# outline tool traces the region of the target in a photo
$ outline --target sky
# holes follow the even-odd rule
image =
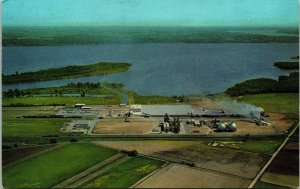
[[[5,26],[298,26],[299,19],[298,0],[4,0],[2,7],[2,25]]]

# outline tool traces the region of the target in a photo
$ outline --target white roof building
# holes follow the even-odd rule
[[[142,115],[142,105],[131,105],[130,108],[130,114],[135,115]]]

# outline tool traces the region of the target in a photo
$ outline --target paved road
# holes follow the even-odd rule
[[[100,120],[96,119],[93,119],[95,120],[91,120],[90,127],[87,133],[87,135],[91,135],[93,130],[95,129],[93,128],[97,125],[95,124]]]
[[[46,141],[52,139],[50,138],[54,138],[60,141],[70,141],[70,139],[75,138],[79,140],[91,141],[104,140],[171,140],[185,141],[196,140],[201,140],[224,139],[236,139],[241,140],[245,138],[246,137],[242,135],[238,136],[237,135],[233,136],[223,136],[201,135],[182,135],[174,134],[170,135],[166,134],[161,134],[157,135],[153,134],[154,135],[93,135],[71,136],[50,136],[46,137],[36,136],[24,137],[20,136],[20,137],[15,136],[11,137],[2,137],[2,141],[5,142],[16,142],[35,141],[33,142],[42,141]],[[248,140],[254,139],[257,140],[264,140],[268,138],[271,139],[282,139],[287,137],[284,135],[252,135],[248,137]]]
[[[96,127],[97,122],[98,122],[101,120],[97,118],[102,117],[101,116],[101,114],[105,109],[105,107],[104,106],[100,106],[98,112],[96,116],[97,117],[96,119],[92,120],[91,121],[90,127],[88,131],[87,130],[87,135],[92,135],[92,130],[93,132],[95,125]]]

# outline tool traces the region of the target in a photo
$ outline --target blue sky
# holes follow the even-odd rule
[[[2,24],[6,26],[66,26],[101,26],[105,25],[146,26],[150,25],[159,26],[165,25],[170,26],[298,26],[299,17],[298,12],[298,0],[6,0],[2,6]]]

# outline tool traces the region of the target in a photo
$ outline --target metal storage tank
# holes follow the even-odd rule
[[[226,129],[226,125],[223,123],[218,123],[217,125],[217,129],[220,131],[224,131]]]
[[[235,123],[233,122],[229,124],[228,127],[229,131],[234,131],[232,132],[236,131],[237,127]]]

